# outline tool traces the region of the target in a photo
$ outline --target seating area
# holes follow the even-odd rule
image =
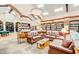
[[[70,41],[68,37],[69,35],[68,33],[68,36],[66,37],[65,38],[68,38],[65,40],[64,37],[65,36],[61,35],[60,36],[60,32],[56,31],[48,31],[44,33],[42,33],[44,32],[40,33],[37,31],[31,31],[33,32],[29,32],[27,36],[27,41],[28,43],[33,45],[34,43],[37,44],[37,48],[40,49],[44,49],[47,45],[49,47],[48,52],[48,54],[75,54],[73,41],[71,39]],[[46,42],[48,43],[45,43]],[[58,33],[59,33],[59,34],[58,34]]]
[[[74,5],[72,4],[44,4],[43,7],[37,7],[41,4],[22,4],[24,5],[20,4],[6,4],[4,5],[0,5],[0,54],[79,54],[79,16],[78,12],[79,8],[74,7],[70,7]],[[60,13],[58,10],[59,8],[61,11]],[[74,11],[74,9],[77,9],[77,11]],[[66,9],[69,8],[69,10]],[[60,8],[61,7],[63,8]]]

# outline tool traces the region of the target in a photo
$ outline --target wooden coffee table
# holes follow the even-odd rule
[[[42,49],[49,45],[49,40],[50,39],[47,38],[43,39],[37,42],[37,48]]]

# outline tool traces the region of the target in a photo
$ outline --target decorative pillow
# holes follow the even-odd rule
[[[68,41],[62,40],[62,46],[66,48],[68,48],[72,42],[70,41]]]

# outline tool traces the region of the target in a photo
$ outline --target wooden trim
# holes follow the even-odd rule
[[[64,19],[69,18],[75,18],[79,17],[79,15],[75,15],[77,16],[70,16],[59,18],[49,20],[41,21],[42,22],[52,21]]]
[[[42,19],[38,14],[37,16],[41,21]]]
[[[78,21],[79,23],[79,20],[72,20],[68,22]]]
[[[16,11],[20,16],[21,17],[30,18],[28,19],[33,20],[29,17],[24,15],[16,8],[12,5],[11,4],[7,4],[7,6],[11,7],[11,9]]]
[[[37,18],[33,15],[35,14],[31,14],[33,18],[34,17],[36,20]]]
[[[22,13],[16,8],[12,5],[10,4],[6,4],[13,9],[20,15],[22,15]]]
[[[21,17],[30,18],[28,19],[33,20],[29,17],[24,15],[19,16]]]
[[[58,23],[64,23],[64,21],[58,21],[60,22],[55,22]]]
[[[16,8],[12,5],[11,4],[8,4],[4,5],[0,5],[0,7],[12,7],[10,8],[14,10],[20,15],[22,15],[22,13]]]
[[[0,5],[0,7],[8,7],[8,5]]]
[[[38,15],[30,14],[36,19],[38,19],[34,16],[37,16],[42,22],[42,18]]]

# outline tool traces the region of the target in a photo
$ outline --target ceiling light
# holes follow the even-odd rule
[[[40,4],[36,6],[39,8],[43,8],[44,6],[44,4]]]
[[[48,12],[44,12],[43,15],[48,15],[49,13]]]
[[[59,12],[63,10],[63,7],[62,7],[55,9],[54,12]]]
[[[31,10],[32,14],[37,15],[41,15],[42,14],[42,10],[38,8],[33,9]]]

